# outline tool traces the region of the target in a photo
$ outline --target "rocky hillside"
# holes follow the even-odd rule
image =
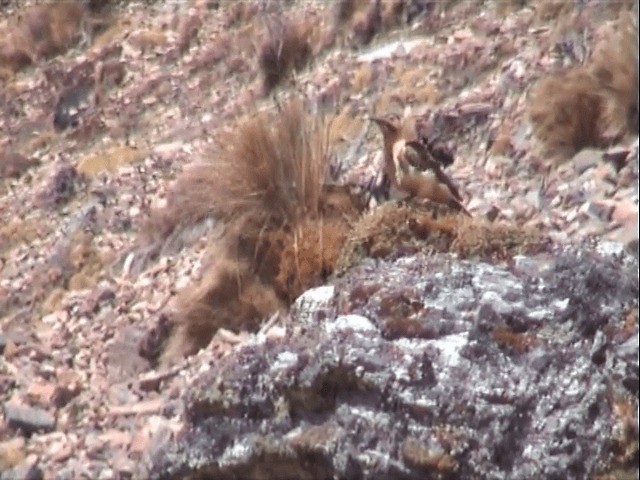
[[[185,0],[181,2],[2,3],[0,33],[0,479],[125,479],[129,478],[292,479],[511,479],[638,479],[638,6],[632,1],[337,0],[333,2]],[[382,178],[383,137],[372,118],[390,114],[402,119],[402,132],[448,164],[444,169],[458,187],[471,219],[430,202],[386,200]]]

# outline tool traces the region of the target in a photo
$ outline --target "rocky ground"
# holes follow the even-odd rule
[[[611,7],[600,2],[405,2],[396,16],[389,7],[375,29],[357,15],[337,29],[337,3],[291,2],[121,2],[87,13],[65,33],[73,14],[18,18],[12,1],[0,13],[0,75],[3,110],[0,147],[0,479],[55,478],[637,478],[638,389],[638,161],[637,106],[637,54],[620,68],[613,53],[605,67],[597,62],[611,25],[625,25],[625,3]],[[457,182],[474,217],[542,232],[551,244],[542,254],[513,255],[503,262],[413,252],[380,261],[367,260],[299,299],[290,315],[272,317],[258,332],[219,331],[206,349],[171,368],[156,368],[139,355],[139,343],[179,292],[200,278],[207,242],[217,231],[210,219],[150,250],[141,231],[150,212],[165,205],[173,181],[189,163],[215,157],[219,134],[259,110],[274,108],[274,95],[306,95],[319,111],[335,114],[330,138],[347,180],[370,176],[380,159],[381,138],[368,117],[394,110],[410,115],[433,111],[442,119],[440,136],[454,148],[456,161],[447,170]],[[536,96],[537,81],[570,66],[590,68],[617,101],[604,117],[611,119],[624,106],[630,124],[616,130],[613,120],[586,142],[577,133],[593,128],[574,119],[579,108],[565,102],[559,87]],[[258,53],[271,38],[288,29],[305,32],[309,58],[271,92]],[[51,30],[37,39],[27,28],[43,18]]]

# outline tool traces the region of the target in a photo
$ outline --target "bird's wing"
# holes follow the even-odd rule
[[[407,159],[412,166],[418,170],[424,171],[429,169],[434,170],[439,167],[436,160],[432,156],[428,150],[423,144],[416,140],[406,141],[405,145],[407,147]]]
[[[429,144],[429,150],[435,159],[444,167],[448,166],[454,163],[454,157],[452,152],[450,148],[442,142],[437,141]]]
[[[428,169],[433,172],[439,182],[447,186],[455,198],[462,202],[462,198],[457,187],[454,183],[444,172],[437,161],[434,160],[427,148],[418,141],[411,141],[406,142],[406,146],[411,148],[418,154],[420,166],[414,166],[418,169],[424,171]],[[413,155],[409,155],[406,157],[414,157]]]

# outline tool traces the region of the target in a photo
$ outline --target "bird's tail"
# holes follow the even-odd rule
[[[472,215],[463,204],[459,201],[455,199],[453,199],[449,202],[448,206],[462,213],[471,218],[473,217]]]

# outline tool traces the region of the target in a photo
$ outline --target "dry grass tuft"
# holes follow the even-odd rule
[[[275,281],[275,287],[279,294],[290,303],[312,285],[318,285],[324,283],[335,268],[341,250],[350,228],[349,224],[340,218],[336,217],[319,222],[312,219],[305,222],[294,232],[293,241],[286,242],[280,257],[279,271]]]
[[[627,132],[638,133],[638,40],[637,19],[633,19],[630,12],[624,12],[617,22],[607,26],[602,33],[602,40],[597,43],[593,52],[591,70],[604,94],[604,101],[601,121],[603,126],[605,138],[619,138]]]
[[[395,112],[402,111],[405,105],[395,94],[395,92],[386,91],[379,95],[375,101],[373,112],[375,115],[379,115],[384,114],[390,112]]]
[[[354,226],[342,251],[338,262],[337,271],[341,273],[365,258],[393,258],[423,251],[428,253],[447,252],[455,252],[462,258],[475,257],[500,261],[509,259],[518,254],[532,254],[543,250],[547,245],[546,241],[538,232],[515,226],[495,225],[479,217],[470,218],[459,215],[443,207],[430,204],[422,205],[388,202],[363,216]]]
[[[0,32],[0,70],[6,70],[16,72],[25,67],[35,63],[42,58],[46,58],[63,52],[79,39],[83,19],[86,13],[86,7],[80,2],[61,2],[31,6],[14,18],[10,19],[9,25],[4,32]]]
[[[221,206],[219,213],[229,215],[260,212],[278,222],[295,224],[299,219],[309,216],[317,216],[325,176],[330,161],[327,143],[328,139],[327,125],[324,119],[306,114],[304,103],[298,101],[292,101],[280,107],[275,119],[265,112],[250,118],[240,126],[238,133],[230,132],[223,135],[221,153],[214,167],[218,174],[211,203]]]
[[[570,14],[575,8],[575,0],[539,0],[534,7],[536,20],[543,21],[547,21],[551,19],[558,19]]]
[[[346,104],[338,114],[332,119],[330,127],[330,145],[334,145],[344,141],[348,141],[352,140],[361,132],[364,122],[358,117],[357,113],[351,104]]]
[[[220,173],[208,163],[194,165],[186,168],[175,182],[168,197],[166,207],[153,211],[142,228],[142,243],[147,244],[157,242],[163,242],[171,235],[196,224],[215,214],[217,208],[212,202],[212,191]]]
[[[369,0],[339,0],[335,5],[335,23],[340,26],[350,21],[356,13],[362,11],[366,8],[369,3]]]
[[[168,231],[210,215],[227,221],[226,233],[210,246],[210,263],[197,286],[186,288],[179,296],[177,316],[178,325],[163,356],[165,362],[180,355],[193,353],[209,342],[217,329],[222,327],[232,330],[255,329],[265,316],[287,307],[303,291],[324,281],[334,271],[340,249],[346,239],[351,223],[364,208],[364,203],[346,187],[325,185],[330,161],[328,123],[318,116],[307,115],[303,102],[292,100],[273,113],[263,112],[242,122],[237,129],[221,136],[220,156],[214,161],[186,171],[178,181],[166,208],[156,220]]]
[[[264,318],[284,307],[283,303],[277,298],[273,289],[254,275],[248,263],[240,261],[236,258],[226,256],[230,253],[221,248],[214,267],[209,269],[202,282],[194,286],[183,289],[180,294],[177,307],[178,313],[178,327],[172,334],[162,355],[164,362],[192,354],[207,345],[219,328],[231,329],[235,331],[256,329]]]
[[[442,96],[435,84],[428,79],[428,73],[422,65],[417,67],[408,66],[401,71],[396,73],[398,80],[398,86],[394,93],[402,104],[427,104],[432,106],[437,104],[440,100]]]
[[[399,104],[404,105],[425,105],[434,106],[439,102],[441,95],[436,86],[431,84],[414,85],[413,87],[406,85],[398,87],[393,93],[394,96]]]
[[[369,44],[373,38],[382,28],[382,15],[381,0],[372,0],[366,10],[356,13],[352,21],[352,25],[351,29],[352,37],[358,45],[363,46]]]
[[[354,226],[342,251],[337,266],[337,271],[341,273],[365,258],[390,258],[415,253],[421,250],[434,251],[447,251],[454,237],[457,216],[453,214],[435,217],[431,209],[421,208],[414,205],[410,206],[406,203],[388,202],[362,216]]]
[[[81,230],[75,230],[67,235],[55,248],[51,255],[34,265],[29,290],[10,295],[0,296],[0,312],[6,315],[15,308],[22,308],[27,306],[35,312],[40,313],[47,310],[52,304],[59,302],[61,291],[87,289],[94,288],[98,281],[105,265],[113,261],[112,254],[101,251],[97,246],[92,235]],[[31,234],[25,231],[26,236]]]
[[[545,153],[566,157],[586,147],[605,147],[628,134],[638,134],[638,34],[637,25],[628,12],[622,12],[618,20],[606,26],[590,60],[586,65],[573,67],[565,71],[542,79],[534,88],[529,99],[529,114],[537,137],[544,143]]]
[[[496,343],[502,347],[519,354],[523,354],[538,346],[542,343],[538,338],[531,334],[516,332],[507,326],[505,325],[495,326],[491,334]]]
[[[274,26],[265,42],[261,46],[259,54],[259,65],[263,75],[263,85],[264,93],[268,94],[284,79],[293,71],[302,69],[312,57],[313,51],[312,36],[314,32],[314,25],[310,19],[295,19],[287,22],[283,25]]]
[[[493,224],[482,218],[472,218],[462,217],[456,227],[456,238],[450,247],[463,258],[476,257],[506,260],[516,255],[537,253],[543,250],[547,245],[547,240],[536,230],[513,225]]]
[[[529,100],[529,114],[534,127],[534,134],[542,141],[546,148],[546,153],[569,156],[583,148],[590,146],[597,146],[601,143],[600,120],[603,104],[603,98],[597,80],[587,71],[580,67],[576,67],[563,73],[544,78],[535,87]]]
[[[327,126],[323,121],[306,116],[302,102],[291,102],[282,108],[276,119],[270,114],[262,113],[247,119],[232,131],[223,132],[218,139],[220,146],[219,154],[214,161],[198,164],[186,169],[176,181],[167,202],[166,208],[153,212],[144,231],[147,239],[165,238],[177,229],[194,224],[208,217],[214,216],[226,220],[249,214],[253,216],[259,213],[275,224],[295,223],[297,219],[309,215],[317,215],[325,172],[328,167]],[[278,127],[270,128],[275,119]]]
[[[528,0],[502,0],[504,1],[497,2],[495,6],[497,13],[501,16],[506,16],[511,13],[520,9],[526,7],[529,2]]]
[[[258,3],[246,2],[237,2],[227,9],[226,17],[224,23],[226,28],[229,28],[243,25],[253,20],[260,10],[260,7]]]
[[[391,30],[400,26],[405,22],[409,22],[416,16],[430,12],[432,8],[429,2],[421,2],[401,0],[342,0],[335,3],[333,31],[337,34],[341,34],[351,46],[364,46],[370,43],[378,33]]]
[[[9,221],[0,227],[0,254],[3,254],[13,248],[23,243],[28,243],[32,242],[42,234],[42,226],[33,220],[14,219],[16,220]]]
[[[352,72],[351,82],[351,89],[355,94],[360,93],[365,90],[369,89],[373,79],[373,73],[371,65],[368,63],[362,63],[356,70]]]
[[[382,4],[381,19],[384,30],[389,30],[401,24],[405,6],[405,0],[390,0]]]

